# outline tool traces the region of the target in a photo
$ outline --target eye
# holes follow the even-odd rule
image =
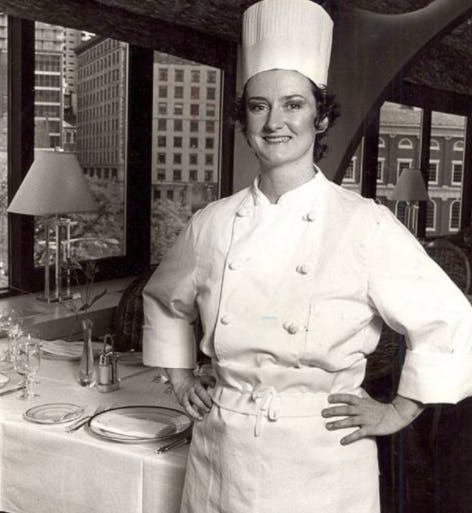
[[[249,112],[257,113],[262,112],[268,109],[268,108],[267,104],[263,103],[252,103],[252,102],[248,104],[248,108]]]
[[[292,111],[296,111],[301,109],[302,107],[302,106],[301,102],[297,102],[291,101],[290,103],[289,101],[286,105],[287,110]]]

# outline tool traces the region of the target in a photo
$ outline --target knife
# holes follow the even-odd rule
[[[15,387],[0,391],[0,396],[7,395],[13,392],[20,390],[24,388],[24,384],[20,384],[16,386]]]
[[[186,436],[188,437],[180,437],[173,441],[156,449],[154,454],[162,454],[169,451],[170,450],[188,444],[191,440],[190,436]]]

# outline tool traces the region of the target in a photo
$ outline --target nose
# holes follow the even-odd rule
[[[280,109],[276,107],[272,107],[268,113],[264,127],[265,132],[273,132],[284,127],[284,120],[283,113]]]

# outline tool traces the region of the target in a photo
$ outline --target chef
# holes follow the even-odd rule
[[[243,20],[243,130],[259,162],[259,174],[249,188],[211,204],[194,215],[144,289],[144,362],[166,369],[178,400],[195,421],[180,513],[379,513],[378,467],[375,436],[396,432],[414,419],[426,403],[458,401],[472,393],[472,310],[467,300],[388,209],[332,184],[314,163],[314,155],[319,155],[319,138],[330,122],[326,91],[333,23],[328,14],[311,0],[263,0],[246,10]],[[361,388],[366,366],[366,356],[376,349],[383,320],[407,338],[407,351],[397,395],[390,405],[375,401]],[[211,359],[215,378],[194,376],[196,350],[193,324],[199,316],[204,330],[199,349]]]

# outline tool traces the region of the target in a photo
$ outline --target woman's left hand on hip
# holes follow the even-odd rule
[[[329,431],[356,427],[360,428],[341,439],[341,444],[346,445],[366,437],[392,434],[400,430],[409,424],[422,411],[422,407],[414,401],[400,396],[396,397],[392,403],[382,403],[372,398],[368,395],[362,398],[352,394],[342,393],[328,395],[328,401],[336,405],[323,409],[321,413],[324,418],[344,417],[340,419],[330,421],[325,425]]]

